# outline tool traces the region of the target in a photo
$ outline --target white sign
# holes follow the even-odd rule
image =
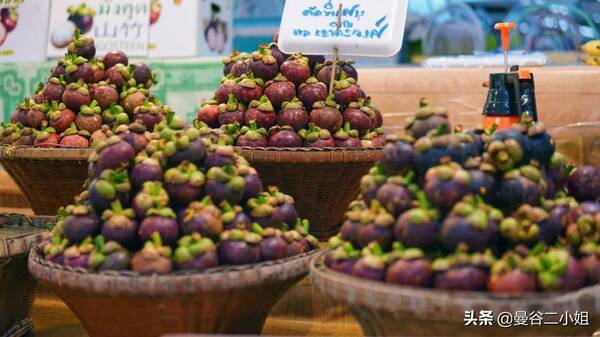
[[[305,54],[332,54],[333,47],[337,47],[340,54],[356,56],[369,56],[388,57],[398,53],[402,45],[408,5],[408,0],[286,0],[279,36],[279,46],[283,52],[290,53],[301,52]],[[342,3],[341,24],[338,28],[339,3]]]
[[[79,28],[83,35],[89,35],[94,38],[98,57],[109,51],[120,50],[131,56],[136,56],[140,57],[147,56],[148,52],[150,15],[150,0],[51,0],[50,19],[50,28],[48,33],[47,56],[52,57],[60,57],[64,55],[67,46],[75,30]]]
[[[29,0],[2,0],[0,3],[0,63],[11,62],[39,62],[45,60],[46,31],[48,24],[48,16],[49,4],[47,1]]]

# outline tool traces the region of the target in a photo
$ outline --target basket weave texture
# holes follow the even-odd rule
[[[27,269],[27,253],[32,246],[41,240],[45,232],[44,227],[49,218],[29,218],[19,215],[0,214],[0,336],[14,337],[21,336],[31,329],[32,325],[31,315],[36,285],[36,281],[29,273]]]
[[[281,191],[294,197],[299,216],[311,220],[311,232],[320,239],[326,239],[336,233],[349,203],[358,195],[361,177],[366,174],[380,156],[381,149],[352,149],[330,148],[319,149],[307,148],[239,148],[242,154],[258,172],[265,186],[271,185],[278,186]],[[72,202],[74,196],[80,193],[84,182],[87,177],[87,158],[92,150],[88,149],[47,149],[27,147],[1,147],[0,152],[0,162],[25,194],[36,214],[56,214],[57,209]]]
[[[82,321],[90,337],[110,336],[119,337],[145,336],[152,337],[172,333],[232,333],[259,334],[269,312],[278,299],[293,285],[307,274],[309,261],[316,251],[282,260],[251,265],[221,267],[201,272],[178,272],[164,276],[146,276],[131,272],[94,272],[57,265],[44,260],[32,249],[29,260],[29,268],[34,277],[50,286]]]
[[[443,290],[406,287],[361,279],[330,270],[324,264],[325,252],[312,260],[310,267],[311,279],[319,291],[326,296],[350,306],[361,326],[365,335],[372,336],[560,336],[592,335],[600,325],[600,285],[584,288],[578,291],[566,293],[539,293],[516,295],[502,295],[485,292],[448,291]],[[472,309],[478,318],[480,310],[490,310],[496,315],[505,312],[513,314],[517,311],[551,313],[564,313],[589,312],[589,326],[558,326],[554,325],[536,326],[520,326],[509,328],[501,328],[494,322],[493,326],[474,326],[465,327],[465,312]],[[552,320],[558,321],[558,317],[553,317]]]
[[[81,192],[83,184],[87,177],[87,159],[92,149],[51,149],[28,147],[2,146],[0,150],[0,163],[22,191],[36,215],[54,215],[60,207],[72,203],[74,197]]]
[[[335,148],[329,149],[295,148],[291,149],[259,148],[241,148],[241,153],[258,172],[264,185],[274,185],[279,187],[281,191],[294,197],[299,216],[309,219],[311,223],[311,233],[320,239],[326,239],[335,234],[338,230],[348,206],[358,195],[361,177],[366,174],[379,158],[381,153],[381,149],[347,149]]]

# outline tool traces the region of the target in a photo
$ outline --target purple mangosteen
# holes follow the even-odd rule
[[[244,115],[244,124],[249,126],[252,122],[256,123],[257,127],[267,129],[275,125],[275,121],[277,117],[273,106],[270,101],[266,96],[262,96],[259,100],[253,100],[248,107]]]
[[[302,138],[296,133],[292,127],[288,126],[284,126],[282,127],[278,126],[274,126],[269,129],[269,134],[268,143],[269,147],[282,147],[286,148],[301,147],[302,145]]]
[[[453,206],[452,210],[442,223],[440,234],[441,241],[448,250],[453,251],[460,247],[471,252],[482,251],[494,243],[498,231],[498,227],[503,218],[502,212],[484,203],[482,199],[469,195]]]
[[[203,270],[213,268],[219,266],[219,260],[217,252],[217,247],[211,238],[203,237],[198,233],[192,233],[192,234],[184,236],[178,241],[178,245],[174,253],[174,260],[179,270]]]
[[[124,247],[133,248],[139,243],[138,231],[139,227],[134,210],[130,208],[124,209],[121,204],[121,202],[117,200],[112,203],[112,207],[103,212],[102,217],[103,221],[101,233],[107,240],[116,242]]]
[[[347,148],[359,148],[363,147],[358,130],[352,129],[349,122],[345,122],[342,128],[336,132],[334,136],[334,140],[336,147]]]
[[[295,85],[291,82],[284,76],[281,74],[279,74],[270,81],[266,83],[264,91],[264,95],[267,96],[272,103],[275,109],[279,110],[284,102],[292,101],[296,96],[296,89]]]
[[[225,231],[221,234],[220,241],[218,245],[218,249],[219,261],[223,264],[236,265],[240,265],[256,263],[260,261],[260,247],[259,245],[262,239],[260,235],[248,231],[236,229]]]
[[[268,147],[268,142],[267,138],[268,134],[267,130],[264,128],[259,128],[254,121],[249,123],[249,126],[245,126],[241,128],[241,134],[236,142],[236,146],[245,147]]]
[[[302,129],[297,132],[304,139],[303,146],[306,147],[323,148],[327,148],[336,147],[335,142],[331,134],[328,130],[320,128],[312,123],[310,123],[307,129]]]
[[[447,112],[443,107],[437,107],[429,106],[429,102],[425,99],[423,97],[419,103],[420,107],[414,117],[407,118],[404,126],[406,133],[417,139],[427,135],[428,132],[432,130],[437,130],[440,126],[445,127],[446,130],[451,130]]]
[[[144,248],[136,253],[131,260],[131,269],[135,272],[142,274],[170,274],[173,268],[171,257],[172,257],[172,252],[171,248],[167,246],[163,246],[160,233],[158,231],[151,233],[151,238],[145,243]]]
[[[309,123],[310,117],[308,113],[304,107],[301,101],[294,97],[291,101],[287,101],[283,103],[282,108],[278,113],[276,123],[280,126],[288,126],[292,127],[296,131],[302,129]]]
[[[158,181],[147,181],[142,184],[141,189],[132,200],[132,207],[135,211],[138,218],[140,219],[144,219],[149,210],[154,208],[159,209],[167,207],[170,201],[169,195],[163,187],[162,183]]]
[[[328,93],[327,85],[325,83],[321,82],[315,77],[310,77],[304,82],[306,83],[301,84],[298,90],[298,98],[302,101],[304,105],[310,109],[313,107],[314,103],[321,101],[325,101],[327,99]]]
[[[140,225],[139,232],[140,238],[144,241],[152,240],[153,233],[157,232],[165,245],[174,246],[179,236],[179,226],[176,220],[176,215],[171,208],[152,208],[146,212],[146,216]]]
[[[201,202],[195,201],[191,203],[186,209],[181,223],[181,227],[183,234],[191,234],[195,232],[200,233],[202,236],[207,237],[213,240],[218,240],[220,235],[224,228],[223,222],[221,217],[222,213],[220,209],[214,205],[210,197],[206,196]]]
[[[329,130],[332,133],[334,133],[342,127],[343,121],[343,117],[341,111],[340,113],[341,106],[335,101],[333,96],[329,96],[325,101],[320,101],[315,103],[310,114],[311,122],[313,123],[321,128]]]
[[[295,54],[287,59],[286,61],[281,64],[280,70],[283,76],[285,76],[290,82],[294,83],[297,88],[308,79],[311,75],[311,69],[309,65],[309,60],[304,56],[300,54]]]
[[[245,181],[243,177],[239,175],[238,169],[234,166],[230,164],[227,164],[222,167],[212,167],[207,171],[206,176],[205,194],[211,197],[216,204],[226,201],[232,204],[238,204],[241,200],[244,191]]]

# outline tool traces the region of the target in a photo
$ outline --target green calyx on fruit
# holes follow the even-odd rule
[[[271,102],[268,98],[268,97],[263,95],[260,99],[261,100],[254,100],[250,103],[249,107],[253,108],[257,108],[259,110],[263,112],[274,112],[274,108]]]
[[[194,186],[200,186],[204,185],[206,179],[204,174],[192,163],[185,161],[178,166],[170,169],[165,172],[165,181],[168,183],[180,185],[185,184],[190,184]]]

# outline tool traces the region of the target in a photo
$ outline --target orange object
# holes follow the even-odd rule
[[[491,126],[495,124],[497,130],[510,128],[514,124],[518,124],[520,121],[520,116],[515,116],[508,115],[506,116],[485,116],[482,123],[484,128],[487,129]]]
[[[516,28],[516,24],[512,22],[504,22],[500,23],[496,23],[494,27],[495,29],[500,31],[501,35],[502,47],[504,51],[508,51],[510,46],[510,31]]]
[[[520,70],[518,71],[519,77],[519,79],[523,80],[526,79],[532,79],[532,75],[530,71],[528,70]]]

